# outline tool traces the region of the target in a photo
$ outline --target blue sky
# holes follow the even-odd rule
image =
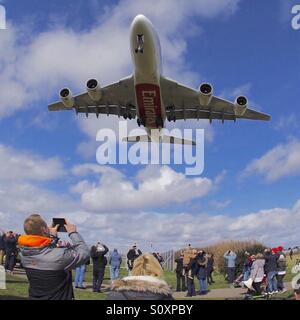
[[[296,245],[298,229],[290,230],[288,225],[282,225],[284,221],[300,221],[299,191],[300,181],[299,91],[300,73],[299,46],[300,32],[291,28],[291,8],[298,1],[244,1],[240,0],[212,1],[190,1],[188,5],[181,1],[167,1],[155,7],[145,1],[134,2],[129,0],[119,1],[24,1],[10,0],[1,2],[7,9],[8,30],[0,30],[0,79],[3,86],[0,90],[0,130],[2,151],[0,159],[3,165],[0,188],[3,192],[3,207],[0,211],[0,227],[21,229],[21,223],[16,222],[15,215],[21,220],[30,211],[37,211],[49,218],[56,214],[68,216],[77,223],[90,242],[101,239],[116,246],[137,241],[144,247],[156,239],[158,248],[179,247],[193,241],[198,245],[210,243],[225,238],[255,238],[274,244]],[[134,166],[130,165],[99,168],[95,160],[96,149],[95,132],[103,126],[116,127],[116,119],[103,119],[99,121],[70,113],[48,113],[47,104],[56,101],[59,89],[64,86],[70,86],[74,93],[81,92],[87,79],[96,76],[104,85],[132,73],[132,66],[128,49],[128,33],[131,20],[138,13],[143,13],[153,22],[161,39],[165,75],[196,88],[202,81],[213,83],[216,95],[232,100],[240,93],[248,96],[252,107],[272,115],[270,123],[245,121],[221,123],[216,120],[211,126],[205,121],[197,123],[188,121],[180,126],[205,128],[207,137],[205,148],[205,169],[201,177],[184,177],[184,166],[156,167]],[[273,221],[278,237],[265,231],[266,224]],[[146,199],[147,181],[151,184],[154,200]],[[127,231],[120,229],[125,220],[128,224]],[[150,231],[152,222],[156,231],[153,235]],[[165,18],[173,11],[172,19]],[[175,5],[180,13],[173,12]],[[177,193],[183,194],[175,201]],[[136,126],[132,120],[131,129]],[[4,197],[10,191],[10,197]]]

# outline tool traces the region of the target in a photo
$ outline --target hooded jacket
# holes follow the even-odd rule
[[[36,300],[70,300],[74,298],[72,283],[72,278],[71,269],[84,264],[89,258],[89,249],[80,235],[76,232],[68,234],[74,246],[67,248],[57,248],[57,238],[51,238],[39,236],[27,235],[23,235],[19,237],[20,254],[22,263],[25,269],[29,282],[29,299]]]
[[[173,300],[172,293],[167,283],[164,281],[152,276],[130,276],[122,279],[113,281],[111,286],[111,290],[106,300]]]
[[[121,256],[115,248],[111,255],[109,259],[109,263],[112,267],[116,267],[119,268],[121,266],[122,258]]]

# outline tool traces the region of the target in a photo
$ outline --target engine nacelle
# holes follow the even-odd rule
[[[199,101],[201,106],[207,106],[210,104],[213,94],[213,88],[210,84],[206,83],[204,83],[200,85],[199,92]]]
[[[89,97],[95,102],[100,100],[102,96],[102,91],[100,86],[97,80],[95,79],[90,79],[89,81],[88,79],[86,86]]]
[[[248,106],[248,101],[246,97],[244,96],[238,96],[234,104],[234,112],[236,116],[243,116],[246,111],[246,110]]]
[[[66,108],[72,108],[74,105],[74,98],[71,92],[68,88],[65,88],[61,90],[59,94],[62,102]]]

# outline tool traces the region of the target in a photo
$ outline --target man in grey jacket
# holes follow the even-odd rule
[[[76,226],[67,222],[65,226],[73,245],[68,248],[60,248],[56,246],[58,241],[57,234],[58,226],[53,228],[48,226],[39,214],[34,214],[25,219],[24,226],[25,235],[21,235],[18,240],[20,248],[20,252],[22,263],[25,269],[29,282],[29,298],[36,300],[70,300],[74,299],[74,295],[72,283],[72,274],[71,269],[83,264],[89,259],[89,249],[83,239],[76,230]]]

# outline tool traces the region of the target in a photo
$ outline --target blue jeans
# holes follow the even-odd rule
[[[277,282],[276,278],[277,272],[275,271],[271,271],[273,272],[268,272],[267,276],[268,284],[268,292],[278,291],[277,290]]]
[[[202,278],[202,280],[200,277],[199,282],[199,289],[200,287],[199,291],[201,292],[205,292],[207,291],[207,287],[206,278]]]
[[[86,266],[84,265],[82,265],[76,268],[75,281],[75,287],[83,287],[84,277],[86,269]]]
[[[111,280],[114,280],[119,278],[119,267],[115,266],[112,266],[111,264],[110,269],[110,276]]]
[[[234,281],[235,279],[235,267],[228,267],[228,271],[227,269],[228,275],[228,281],[231,285]]]
[[[251,272],[251,270],[250,269],[246,269],[244,270],[243,281],[247,281],[249,279]]]

